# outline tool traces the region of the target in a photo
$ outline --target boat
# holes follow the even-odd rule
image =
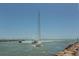
[[[33,40],[32,45],[34,47],[39,47],[44,46],[42,44],[41,37],[41,33],[40,20],[40,11],[38,11],[38,18],[37,23],[38,21],[38,28],[37,26],[38,32],[38,38],[35,40]]]
[[[41,41],[35,40],[32,42],[32,46],[35,47],[39,47],[43,46]]]

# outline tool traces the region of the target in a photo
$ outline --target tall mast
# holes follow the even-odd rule
[[[40,28],[41,30],[40,23],[40,9],[38,12],[38,40],[41,40],[41,31]]]
[[[78,43],[78,33],[76,31],[77,41]]]

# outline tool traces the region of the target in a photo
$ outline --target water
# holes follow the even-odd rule
[[[12,42],[0,42],[0,56],[50,56],[56,53],[57,53],[57,52],[62,50],[70,44],[75,42],[77,40],[60,40],[52,41],[51,39],[51,42],[47,42],[41,43],[44,45],[42,47],[36,48],[33,47],[32,44],[28,43],[24,43]]]

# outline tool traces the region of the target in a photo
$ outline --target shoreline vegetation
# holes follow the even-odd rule
[[[2,41],[21,41],[32,40],[36,40],[34,39],[0,39],[0,43]],[[56,41],[67,40],[77,40],[75,39],[41,39],[41,41],[48,40]]]
[[[0,40],[0,42],[6,42],[17,41],[26,41],[24,40],[12,40],[8,39],[10,40],[4,39],[2,40]]]
[[[16,42],[20,43],[25,42],[31,42],[35,40],[36,39],[0,39],[0,42]],[[63,42],[61,41],[65,42],[68,41],[72,41],[73,40],[75,42],[78,40],[74,39],[41,39],[42,42]]]

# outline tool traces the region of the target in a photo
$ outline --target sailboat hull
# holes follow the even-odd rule
[[[39,47],[43,46],[41,41],[34,41],[32,44],[33,47]]]

